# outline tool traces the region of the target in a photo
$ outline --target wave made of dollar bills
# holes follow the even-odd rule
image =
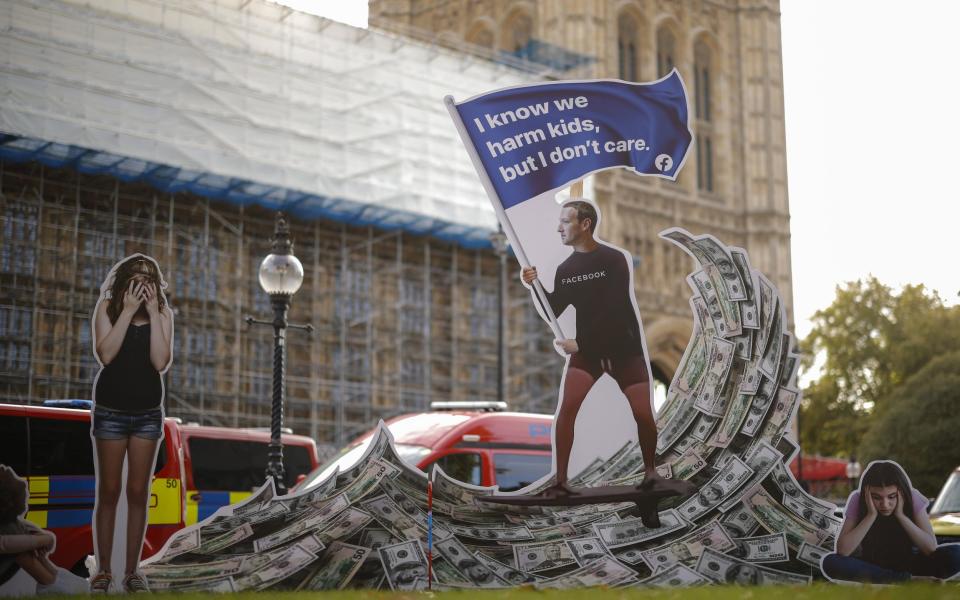
[[[798,365],[781,298],[772,282],[751,267],[747,254],[708,235],[697,236],[675,227],[660,234],[692,255],[698,267],[687,279],[692,291],[693,332],[658,416],[658,471],[665,476],[694,482],[698,493],[662,505],[659,529],[645,528],[632,503],[535,508],[488,504],[478,500],[498,490],[460,483],[435,466],[433,473],[433,590],[525,586],[541,588],[676,586],[728,583],[808,583],[819,574],[820,558],[831,550],[840,525],[834,505],[806,494],[786,466],[800,449],[784,435],[801,400],[795,377]],[[327,590],[349,588],[416,590],[427,589],[427,475],[401,460],[382,421],[364,455],[355,465],[297,493],[277,497],[270,481],[241,503],[224,507],[198,524],[178,532],[141,568],[153,591]],[[644,466],[639,446],[631,441],[610,457],[598,457],[570,482],[577,486],[629,485],[642,483]],[[533,493],[553,483],[546,479],[523,491]]]

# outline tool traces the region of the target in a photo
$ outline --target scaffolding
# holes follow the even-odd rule
[[[102,280],[117,258],[141,251],[158,259],[169,283],[168,296],[175,315],[174,362],[166,377],[167,413],[188,421],[227,426],[265,426],[269,421],[271,396],[272,332],[244,325],[245,315],[270,315],[269,300],[256,281],[259,263],[268,252],[273,213],[264,209],[213,201],[186,193],[164,195],[147,185],[29,163],[0,162],[0,402],[29,403],[49,398],[89,398],[98,366],[92,355],[89,320]],[[295,331],[288,336],[286,425],[336,447],[369,428],[379,418],[427,408],[431,400],[497,400],[497,289],[500,261],[491,249],[469,249],[429,237],[320,220],[292,222],[296,253],[306,269],[305,283],[292,302],[290,319],[315,325],[313,336]],[[506,396],[514,410],[552,411],[563,361],[552,349],[550,335],[517,277],[507,277]]]

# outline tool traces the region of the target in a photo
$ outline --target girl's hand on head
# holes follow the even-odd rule
[[[140,293],[139,284],[137,284],[132,280],[131,280],[124,292],[122,300],[122,310],[127,313],[132,314],[138,310],[142,302],[142,298]]]
[[[904,507],[905,499],[902,491],[898,487],[897,494],[897,503],[895,507],[894,513],[896,517],[904,517]]]
[[[143,285],[144,294],[144,301],[146,309],[149,315],[153,316],[159,313],[159,303],[157,290],[155,284],[152,283]]]
[[[873,502],[872,496],[868,490],[864,489],[863,493],[865,494],[865,502],[867,510],[867,517],[875,517],[878,513],[877,509]]]

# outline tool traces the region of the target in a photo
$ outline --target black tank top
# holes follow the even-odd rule
[[[125,412],[140,412],[160,407],[162,402],[162,387],[160,375],[151,363],[149,355],[150,341],[150,323],[139,325],[130,324],[118,353],[111,363],[103,368],[96,383],[95,402],[99,406]]]

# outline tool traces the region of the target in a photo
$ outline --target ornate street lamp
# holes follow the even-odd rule
[[[277,212],[275,230],[272,242],[272,252],[262,261],[259,271],[259,282],[263,290],[269,295],[274,313],[273,321],[255,319],[248,316],[246,320],[247,324],[260,324],[273,326],[274,331],[273,390],[271,414],[271,438],[268,448],[266,476],[273,479],[279,495],[286,493],[284,480],[283,451],[281,436],[283,424],[283,405],[285,397],[285,383],[286,331],[287,327],[312,331],[312,325],[300,325],[288,323],[287,316],[292,296],[301,286],[304,276],[302,264],[293,253],[293,243],[288,225],[283,213]]]
[[[505,380],[504,365],[505,361],[504,328],[505,315],[504,298],[506,279],[508,241],[501,226],[498,222],[498,230],[490,234],[489,238],[499,259],[498,284],[498,294],[497,298],[498,310],[497,347],[498,352],[497,361],[497,376],[498,380],[497,391],[497,400],[505,403]]]

